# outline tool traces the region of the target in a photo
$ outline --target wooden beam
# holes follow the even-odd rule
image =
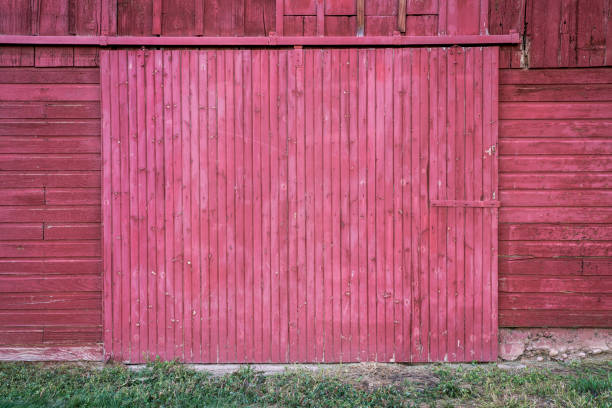
[[[160,37],[116,36],[37,36],[15,35],[0,35],[0,44],[7,45],[58,45],[77,46],[81,45],[108,46],[192,46],[196,47],[239,46],[281,47],[286,46],[369,46],[430,46],[463,45],[488,45],[515,44],[519,42],[519,37],[518,33],[503,35],[490,35],[486,36],[474,35],[426,36],[374,36],[362,37],[328,36],[324,37],[314,36],[265,36],[243,37]]]
[[[364,0],[357,0],[357,36],[359,37],[363,37],[364,35],[365,19],[365,15]]]
[[[398,31],[402,33],[406,33],[406,0],[399,0],[398,11]]]

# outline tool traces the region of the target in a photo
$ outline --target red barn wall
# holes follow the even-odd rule
[[[524,45],[501,48],[500,67],[508,68],[532,67],[528,72],[502,71],[500,78],[501,223],[500,228],[500,326],[611,326],[612,317],[610,224],[610,144],[612,121],[609,108],[612,83],[609,69],[564,69],[568,68],[612,66],[612,3],[608,0],[503,0],[473,1],[458,8],[459,0],[406,0],[406,35],[477,34],[487,26],[489,34],[507,34],[513,29],[524,35]],[[100,119],[62,116],[54,106],[57,102],[82,103],[70,98],[53,102],[42,90],[19,102],[10,98],[24,96],[17,92],[0,94],[0,155],[4,157],[0,174],[0,188],[4,192],[0,206],[0,344],[38,344],[42,342],[69,342],[100,341],[100,253],[94,251],[99,210],[89,194],[75,196],[84,201],[56,204],[47,192],[53,189],[87,188],[90,194],[100,186],[99,170],[74,170],[100,151],[92,148],[100,132],[81,127],[87,134],[68,134],[58,125],[61,120],[85,120],[93,126]],[[358,1],[307,0],[283,2],[283,10],[277,10],[275,0],[178,1],[140,0],[126,2],[51,0],[0,0],[0,34],[51,35],[265,35],[277,30],[277,17],[282,17],[283,35],[356,35]],[[63,80],[82,86],[97,87],[98,67],[99,49],[91,47],[1,47],[0,57],[0,87],[27,85],[59,89]],[[398,1],[364,0],[364,35],[389,35],[398,29]],[[41,296],[83,296],[91,307],[81,314],[82,305],[64,300],[52,311],[53,302],[40,309],[29,309]],[[55,223],[79,223],[79,227],[56,229],[70,235],[56,240],[46,232]],[[50,275],[56,286],[36,286],[38,277]],[[23,103],[29,108],[16,115],[10,104]],[[19,304],[15,290],[30,290]],[[64,212],[66,219],[58,218],[58,207],[72,209]],[[20,138],[32,139],[32,144],[13,143]],[[77,150],[72,142],[90,140]],[[88,248],[76,253],[73,244]],[[66,160],[46,160],[57,154]],[[69,260],[66,269],[59,259]],[[116,13],[108,7],[118,3]],[[8,124],[19,121],[21,128]]]
[[[500,56],[500,68],[518,68],[522,67],[537,68],[612,66],[612,2],[608,0],[490,0],[488,21],[490,34],[508,34],[512,29],[522,34],[524,41],[523,46],[503,47]],[[520,58],[523,53],[523,65]]]
[[[508,327],[611,327],[612,320],[612,68],[586,68],[581,69],[502,70],[500,77],[500,184],[502,208],[500,214],[500,270],[499,291],[500,325]]]
[[[63,55],[60,59],[49,58],[45,48],[11,48],[12,58],[1,59],[0,78],[0,345],[75,345],[101,341],[101,314],[100,175],[100,139],[99,72],[98,67],[76,67],[78,60]],[[48,67],[49,63],[63,67]]]

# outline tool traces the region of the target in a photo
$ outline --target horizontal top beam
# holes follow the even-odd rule
[[[15,35],[0,35],[0,44],[9,45],[36,45],[97,46],[170,46],[216,47],[248,46],[269,47],[296,46],[436,46],[515,44],[519,42],[518,32],[505,35],[458,35],[436,36],[378,36],[360,37],[338,36],[279,36],[235,37],[175,37],[113,36],[37,36]]]

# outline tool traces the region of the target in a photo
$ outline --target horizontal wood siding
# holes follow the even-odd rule
[[[0,68],[0,345],[16,346],[65,344],[72,345],[100,342],[102,338],[102,301],[100,201],[101,191],[99,72],[97,68],[38,68],[14,67]]]
[[[497,131],[497,48],[233,50],[102,50],[103,145],[104,173],[105,344],[107,357],[138,363],[149,357],[201,362],[479,361],[497,359],[497,208],[430,208],[428,200],[494,200],[497,187],[495,146]],[[439,180],[427,176],[430,160]],[[447,170],[458,188],[445,185]],[[471,159],[455,162],[466,151]]]
[[[612,92],[591,93],[596,89],[602,89],[612,84],[612,68],[580,68],[582,69],[502,70],[500,77],[500,183],[502,204],[500,230],[500,327],[612,327],[612,322],[612,135]]]

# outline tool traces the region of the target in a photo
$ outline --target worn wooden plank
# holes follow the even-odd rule
[[[21,67],[17,68],[0,68],[0,82],[7,84],[60,84],[64,83],[79,84],[96,84],[100,83],[100,71],[96,68],[34,68]]]
[[[608,120],[589,120],[578,119],[574,120],[535,120],[531,121],[517,120],[502,120],[500,124],[500,137],[601,137],[605,137],[609,134],[612,127],[612,121]]]
[[[590,240],[602,241],[605,240],[612,240],[612,226],[606,225],[587,225],[532,224],[502,224],[500,227],[500,234],[499,236],[501,240],[524,240],[567,241]]]
[[[64,347],[57,346],[47,347],[0,347],[0,360],[5,361],[101,361],[103,356],[102,351],[102,346],[78,346],[72,347],[68,346]]]
[[[43,240],[43,224],[39,223],[2,223],[0,226],[0,240]]]
[[[570,311],[579,312],[600,311],[604,312],[609,311],[612,306],[612,297],[604,294],[568,294],[564,293],[544,294],[535,294],[531,293],[525,294],[505,293],[501,293],[499,306],[501,311],[508,310],[543,310]]]
[[[601,172],[608,171],[612,171],[612,161],[609,156],[603,155],[582,155],[578,156],[570,155],[542,156],[531,155],[533,156],[525,156],[511,157],[505,156],[500,158],[500,171],[505,172],[555,172],[562,168],[564,172],[583,172],[596,171]],[[3,158],[0,155],[0,164]]]
[[[522,102],[501,102],[500,107],[501,119],[521,119],[525,120],[534,119],[610,119],[612,116],[612,103],[606,102],[573,102],[569,103],[555,102]]]
[[[608,275],[612,274],[610,267],[612,261],[608,258],[544,258],[522,257],[507,257],[500,260],[500,273],[506,275],[537,275],[541,276],[555,275],[559,276],[572,275]]]
[[[580,293],[608,293],[612,292],[612,285],[609,279],[600,276],[566,277],[545,277],[522,275],[517,275],[513,276],[505,276],[501,277],[499,283],[501,292],[522,292],[527,293],[532,292],[549,293],[547,292]]]
[[[505,155],[528,155],[532,154],[569,155],[594,154],[612,154],[612,139],[600,138],[523,138],[506,138],[500,141],[500,154]]]
[[[512,84],[521,85],[536,85],[542,87],[546,85],[562,85],[565,87],[572,84],[585,84],[589,85],[602,84],[612,84],[612,72],[607,68],[568,68],[566,69],[540,69],[527,71],[515,69],[501,69],[499,72],[499,81],[500,85],[508,85]]]
[[[521,190],[515,190],[513,191],[502,191],[500,197],[503,205],[511,207],[532,206],[563,207],[575,206],[582,207],[603,207],[608,206],[612,199],[612,191],[590,190],[559,190],[543,191]]]
[[[100,292],[102,288],[102,279],[98,276],[47,276],[43,277],[35,276],[26,276],[14,277],[2,276],[0,279],[0,293],[12,293],[65,292]]]
[[[587,77],[593,79],[593,83],[577,84],[514,84],[502,85],[500,89],[500,100],[505,101],[539,101],[560,102],[565,101],[569,102],[578,101],[584,102],[601,101],[611,101],[610,92],[612,88],[610,81],[599,84],[598,76],[592,75]],[[582,77],[582,73],[575,73],[576,76]],[[528,82],[536,82],[534,80]],[[582,118],[587,119],[588,117]]]
[[[612,243],[608,241],[598,241],[594,242],[582,241],[547,241],[541,240],[539,241],[502,241],[501,246],[504,255],[513,256],[553,257],[561,255],[570,257],[587,256],[608,256],[612,248]]]
[[[545,311],[537,310],[523,310],[519,311],[511,310],[500,310],[500,327],[572,327],[577,328],[600,327],[609,327],[609,311],[601,312],[597,311],[589,312],[579,312],[552,310]]]

